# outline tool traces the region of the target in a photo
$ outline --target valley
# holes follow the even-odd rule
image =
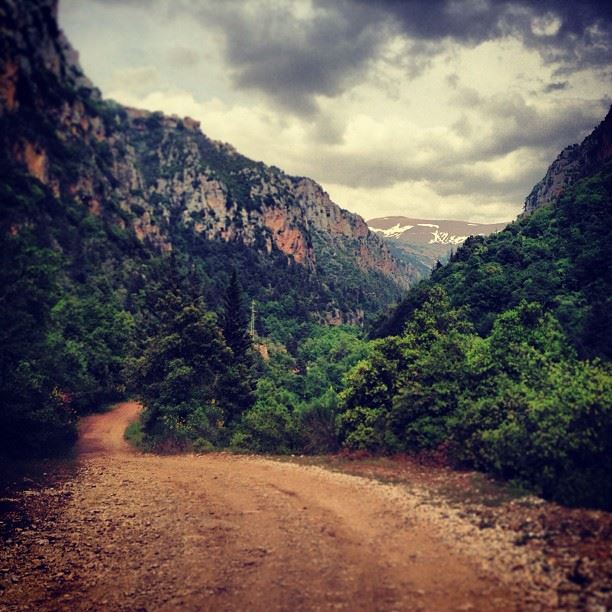
[[[419,219],[402,216],[390,216],[370,219],[366,222],[370,229],[383,237],[394,254],[415,266],[425,279],[438,262],[445,263],[453,251],[463,244],[469,236],[485,236],[503,230],[508,223],[498,223],[488,224],[454,220],[441,220]]]
[[[0,0],[0,610],[554,610],[612,609],[612,113],[593,68],[590,94],[582,81],[546,83],[563,57],[600,58],[584,52],[538,56],[539,40],[578,46],[569,15],[521,3],[457,3],[269,2],[123,3],[64,1],[77,38],[86,30],[105,50],[101,82],[136,88],[112,100],[88,78],[60,24],[58,0]],[[426,24],[487,25],[493,42],[510,39],[540,67],[532,75],[489,74],[482,83],[458,74],[484,47],[467,33],[463,51],[437,62],[448,47],[406,34],[395,12],[421,4]],[[214,52],[179,47],[169,34],[178,22],[197,31],[213,28]],[[137,53],[128,14],[145,30],[157,21],[160,41]],[[575,15],[604,41],[605,21],[589,3],[581,3]],[[127,64],[116,66],[124,26],[129,27]],[[428,74],[427,103],[417,103],[419,70]],[[324,42],[344,44],[340,53],[311,54]],[[178,92],[163,84],[163,73],[185,79]],[[427,61],[408,66],[418,49],[437,50]],[[330,195],[366,213],[370,220],[338,205]],[[249,155],[218,138],[231,133]],[[483,11],[489,19],[464,18],[464,11]],[[483,224],[456,219],[511,219],[515,220]],[[241,35],[229,36],[241,14]],[[497,77],[510,79],[496,94]]]

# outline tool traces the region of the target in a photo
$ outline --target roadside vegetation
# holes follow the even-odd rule
[[[547,497],[571,504],[612,508],[612,377],[610,363],[612,340],[612,227],[612,170],[609,166],[575,185],[557,204],[539,210],[489,238],[472,238],[427,280],[412,289],[391,315],[378,322],[369,339],[362,327],[322,325],[320,315],[336,282],[329,272],[318,294],[315,281],[281,259],[270,269],[247,249],[235,250],[229,267],[225,247],[205,242],[164,257],[156,257],[117,225],[118,209],[96,216],[71,201],[60,204],[46,187],[7,162],[2,167],[2,202],[0,327],[2,331],[0,441],[4,456],[59,453],[74,441],[78,416],[129,394],[145,404],[141,422],[127,433],[140,447],[163,452],[222,449],[268,453],[329,453],[344,449],[379,454],[436,452],[452,464],[470,466],[529,487]],[[336,296],[358,300],[354,277],[349,287],[338,279]],[[251,299],[257,298],[257,318],[249,336]],[[176,235],[176,245],[188,237]]]

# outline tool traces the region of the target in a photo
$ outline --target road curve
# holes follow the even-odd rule
[[[124,433],[127,426],[137,419],[142,406],[137,402],[125,402],[115,406],[113,410],[83,418],[79,424],[79,438],[77,444],[77,452],[81,457],[89,455],[101,455],[114,456],[133,452],[132,448],[124,438]]]
[[[13,567],[17,580],[6,588],[0,602],[6,609],[137,610],[512,610],[522,607],[502,577],[489,573],[479,559],[467,556],[422,517],[411,514],[402,500],[410,494],[398,487],[320,469],[262,458],[223,454],[168,456],[144,455],[130,450],[123,440],[123,430],[138,414],[139,404],[125,402],[112,411],[82,419],[78,449],[81,465],[76,477],[58,488],[64,502],[33,539],[27,554],[41,570]]]

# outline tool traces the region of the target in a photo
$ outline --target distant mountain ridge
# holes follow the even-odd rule
[[[367,221],[368,227],[373,231],[384,237],[392,250],[399,256],[403,257],[417,267],[423,276],[427,275],[437,261],[446,261],[452,250],[464,243],[469,236],[476,235],[485,236],[504,229],[508,223],[499,223],[487,224],[456,220],[439,220],[423,219],[400,216],[389,216],[371,219]]]

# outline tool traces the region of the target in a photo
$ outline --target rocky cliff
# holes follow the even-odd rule
[[[564,149],[550,166],[544,178],[536,184],[526,199],[524,205],[524,213],[528,214],[538,208],[556,201],[569,187],[579,180],[588,176],[593,172],[600,168],[603,163],[612,158],[612,106],[606,117],[582,143],[570,145]]]
[[[363,273],[380,275],[396,290],[407,287],[416,274],[410,265],[396,261],[381,238],[369,230],[362,218],[338,207],[318,184],[307,178],[289,176],[280,170],[242,156],[230,146],[207,138],[195,120],[123,107],[111,101],[105,101],[80,68],[77,55],[57,26],[57,0],[0,0],[0,118],[3,126],[2,147],[10,161],[19,164],[51,191],[60,202],[68,198],[88,208],[90,215],[110,217],[119,229],[133,233],[141,243],[158,252],[167,253],[177,248],[177,232],[184,236],[186,231],[205,240],[243,245],[265,255],[280,254],[324,281],[330,257]]]

